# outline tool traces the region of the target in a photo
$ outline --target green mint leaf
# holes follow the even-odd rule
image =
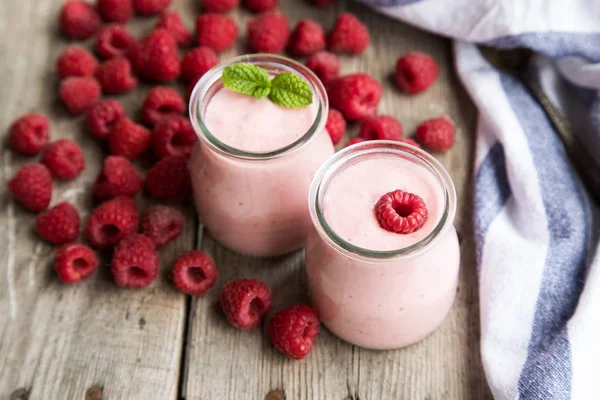
[[[304,108],[312,103],[312,92],[308,83],[303,79],[297,75],[290,72],[284,72],[275,76],[271,82],[270,92],[268,95],[269,99],[274,103],[287,108]]]
[[[246,95],[253,96],[259,99],[269,95],[271,88],[271,82],[268,72],[264,69],[254,65],[245,63],[239,63],[225,67],[221,79],[224,86],[232,90]]]

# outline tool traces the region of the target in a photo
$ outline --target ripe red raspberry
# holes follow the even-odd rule
[[[151,81],[158,82],[169,81],[177,77],[180,71],[180,65],[177,44],[171,33],[165,29],[156,29],[146,37],[131,46],[129,52],[129,58],[134,71],[142,78]]]
[[[12,179],[8,181],[8,188],[11,193],[24,207],[33,212],[38,212],[47,208],[51,200],[53,187],[51,174],[47,167],[42,164],[36,163],[30,163],[21,167]]]
[[[237,38],[238,28],[235,22],[232,18],[218,14],[212,13],[207,13],[198,17],[196,21],[197,41],[199,46],[204,46],[212,48],[215,52],[220,52],[232,46]]]
[[[132,197],[139,193],[143,184],[143,176],[139,173],[128,159],[120,156],[107,156],[104,161],[104,165],[97,178],[93,188],[93,197],[97,200],[107,200],[119,196],[127,196]]]
[[[268,333],[269,338],[276,348],[288,356],[297,360],[306,357],[312,349],[315,339],[319,332],[320,324],[319,317],[316,311],[307,305],[299,304],[284,309],[276,313],[269,322]]]
[[[328,86],[328,93],[331,106],[341,112],[347,121],[361,121],[374,116],[382,94],[382,89],[381,84],[366,73],[358,73],[341,77],[330,82]]]
[[[208,13],[225,13],[234,9],[239,5],[239,0],[202,0],[202,8],[203,12]]]
[[[71,180],[78,176],[85,167],[85,160],[83,152],[79,145],[70,139],[60,139],[48,145],[43,151],[41,161],[50,171],[53,177],[63,180]]]
[[[145,186],[147,191],[151,198],[162,200],[187,200],[191,195],[191,181],[187,165],[187,158],[180,156],[167,156],[160,160],[147,172]]]
[[[170,4],[171,4],[172,0],[133,0],[133,5],[136,12],[141,15],[151,15],[160,13],[167,9]]]
[[[428,210],[422,198],[414,194],[399,190],[395,190],[384,195],[379,199],[374,208],[376,213],[376,216],[382,228],[394,233],[406,234],[414,232],[420,229],[426,221],[428,216]]]
[[[189,43],[192,38],[192,35],[188,29],[186,29],[181,18],[179,13],[175,11],[165,11],[161,16],[156,24],[156,28],[163,28],[170,32],[174,38],[178,45],[185,45]]]
[[[99,249],[107,249],[112,247],[119,243],[124,237],[136,231],[138,226],[139,218],[137,207],[131,198],[124,196],[118,196],[101,204],[93,210],[88,219],[86,224],[85,233],[88,240],[93,246]]]
[[[330,6],[334,4],[336,0],[312,0],[313,3],[319,7],[326,7]]]
[[[336,55],[328,52],[323,51],[315,54],[308,58],[305,64],[309,69],[311,69],[324,84],[328,83],[339,76],[340,66],[340,60]]]
[[[249,329],[257,326],[270,309],[272,305],[272,298],[270,289],[264,282],[252,279],[239,279],[226,284],[222,289],[220,295],[220,303],[227,319],[233,326],[243,329]]]
[[[179,236],[182,233],[185,221],[183,215],[178,211],[170,207],[159,205],[148,207],[142,214],[140,224],[140,232],[151,239],[157,249],[162,247]]]
[[[400,122],[394,117],[387,115],[381,115],[365,120],[361,126],[359,135],[366,140],[401,140],[403,133],[403,128]]]
[[[116,121],[126,116],[124,108],[118,101],[112,99],[108,99],[99,102],[92,106],[86,117],[86,125],[92,134],[99,139],[103,140],[107,139]]]
[[[159,259],[155,248],[150,239],[143,235],[135,233],[131,234],[122,239],[120,243],[116,246],[111,263],[111,271],[116,284],[120,287],[132,289],[147,287],[158,277]]]
[[[447,116],[444,116],[424,121],[417,127],[416,136],[417,140],[421,143],[429,150],[441,152],[446,151],[452,148],[455,138],[455,126],[452,120]]]
[[[210,47],[198,47],[188,52],[183,58],[181,64],[181,78],[187,82],[196,82],[209,70],[219,63],[219,59],[216,53]]]
[[[252,50],[258,53],[280,53],[285,47],[288,41],[290,34],[290,28],[286,17],[281,12],[275,11],[269,11],[261,14],[248,22],[248,38],[249,44]]]
[[[370,41],[369,33],[367,27],[353,15],[349,13],[342,13],[338,18],[333,29],[329,34],[327,38],[328,47],[331,51],[343,53],[356,54],[360,53],[366,49]]]
[[[343,147],[348,147],[358,143],[361,143],[366,141],[365,139],[358,137],[356,137],[347,142],[345,146]]]
[[[102,19],[107,22],[124,23],[128,21],[132,18],[134,12],[133,7],[132,0],[97,0],[97,4],[96,7]]]
[[[164,118],[172,116],[180,116],[186,109],[186,104],[178,92],[171,88],[158,86],[151,90],[148,94],[144,102],[142,109],[142,116],[145,122],[150,125],[154,125]]]
[[[102,23],[98,14],[93,6],[83,1],[76,0],[72,0],[65,3],[62,8],[59,19],[60,30],[69,38],[80,40],[86,39],[94,35],[101,26]]]
[[[268,11],[276,8],[278,4],[278,0],[243,0],[244,6],[250,10],[257,13]]]
[[[72,45],[64,50],[60,55],[57,62],[57,71],[60,78],[63,79],[69,76],[94,76],[96,70],[98,66],[98,62],[92,53],[83,47],[78,45]]]
[[[48,119],[42,115],[34,113],[30,113],[22,116],[12,123],[9,129],[9,141],[12,148],[16,151],[29,155],[37,154],[47,143],[50,135],[50,125]]]
[[[325,127],[334,145],[338,143],[343,137],[346,129],[346,122],[342,115],[339,111],[330,108],[328,115],[327,121]]]
[[[406,138],[402,138],[398,141],[400,142],[414,146],[418,148],[421,148],[420,144],[413,140],[414,139]]]
[[[135,43],[135,39],[131,35],[124,26],[115,24],[116,25],[109,25],[102,29],[98,35],[96,45],[96,50],[99,55],[104,58],[109,59],[116,57],[126,57],[129,48]]]
[[[214,262],[210,256],[203,252],[198,250],[193,250],[180,255],[175,263],[173,270],[173,279],[176,286],[181,292],[191,295],[202,295],[212,287],[216,282],[218,274]]]
[[[92,275],[98,267],[99,261],[94,251],[85,245],[79,244],[65,244],[56,251],[54,264],[56,273],[61,281],[68,283],[75,283]]]
[[[93,78],[89,77],[68,77],[60,83],[59,90],[59,95],[70,113],[77,115],[83,113],[93,105],[100,98],[101,92],[100,84]]]
[[[136,78],[132,74],[130,62],[125,57],[116,57],[104,62],[99,68],[96,74],[96,77],[101,86],[104,93],[115,94],[122,94],[130,91],[137,86],[138,82]]]
[[[115,123],[112,131],[108,138],[110,150],[113,155],[123,156],[129,159],[134,159],[138,156],[146,151],[150,145],[151,141],[151,132],[141,125],[135,123],[126,117],[125,117],[120,119]]]
[[[438,65],[434,59],[426,54],[417,52],[411,52],[399,58],[396,64],[396,69],[395,82],[400,89],[409,94],[416,94],[422,92],[430,87],[436,80],[439,73]]]
[[[325,35],[322,27],[317,22],[310,20],[302,20],[297,25],[294,31],[291,35],[290,40],[289,49],[291,53],[296,56],[308,56],[318,52],[325,48]]]
[[[152,144],[154,152],[159,158],[176,155],[177,156],[189,157],[193,146],[197,139],[195,132],[188,118],[177,116],[165,118],[156,125],[152,135]]]
[[[80,227],[80,217],[75,207],[68,203],[62,202],[53,207],[36,217],[36,232],[42,239],[52,244],[59,245],[75,241],[78,235]]]

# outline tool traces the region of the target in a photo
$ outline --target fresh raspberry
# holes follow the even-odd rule
[[[75,241],[78,235],[80,227],[80,217],[75,207],[68,203],[62,202],[53,207],[36,217],[36,232],[42,239],[52,244],[59,245]]]
[[[11,193],[24,207],[33,212],[38,212],[47,208],[51,200],[53,187],[51,173],[45,165],[38,163],[30,163],[21,167],[12,179],[8,181],[8,188]]]
[[[91,5],[83,1],[73,0],[65,3],[61,10],[59,20],[60,29],[66,36],[72,39],[83,40],[92,36],[100,29],[102,22],[95,8]]]
[[[56,272],[60,280],[67,283],[75,283],[92,275],[98,267],[99,261],[94,251],[85,245],[79,244],[65,244],[56,251],[54,264]]]
[[[159,158],[176,155],[177,156],[189,157],[193,146],[197,140],[195,132],[188,118],[178,116],[166,117],[158,123],[155,128],[152,135],[152,144],[154,152]]]
[[[150,125],[156,125],[161,119],[172,116],[180,116],[186,109],[186,104],[178,92],[171,88],[158,86],[151,90],[148,94],[144,102],[142,109],[142,116],[145,122]]]
[[[105,200],[113,198],[117,196],[127,196],[132,197],[139,193],[143,184],[143,176],[139,173],[128,159],[120,156],[109,156],[104,159],[103,168],[97,178],[93,188],[93,197],[97,200]]]
[[[400,122],[394,117],[387,115],[381,115],[365,120],[361,126],[359,136],[367,140],[401,140],[403,133],[403,128]]]
[[[107,22],[124,23],[130,20],[133,16],[134,11],[133,8],[132,0],[97,0],[97,4],[96,7],[102,19]]]
[[[353,15],[349,13],[342,13],[338,18],[333,29],[329,34],[327,38],[327,44],[329,49],[334,52],[357,54],[363,52],[368,45],[370,41],[369,33],[367,27]]]
[[[63,79],[69,76],[94,76],[96,70],[98,66],[98,62],[93,54],[83,47],[78,45],[72,45],[64,50],[60,55],[57,62],[57,71],[60,78]]]
[[[200,16],[196,19],[197,42],[199,46],[204,46],[212,48],[215,52],[220,52],[232,46],[237,38],[238,28],[235,22],[232,18],[218,14],[212,13],[208,13]]]
[[[131,46],[129,52],[129,58],[133,68],[140,77],[147,80],[158,82],[169,81],[177,77],[180,71],[180,65],[177,44],[171,33],[165,29],[156,29],[146,37]]]
[[[339,76],[340,66],[340,60],[336,55],[328,52],[323,51],[315,54],[308,58],[305,64],[309,69],[311,69],[324,84],[328,83]]]
[[[334,145],[338,143],[343,137],[346,129],[346,122],[342,115],[339,111],[333,109],[329,109],[327,121],[325,127]]]
[[[243,5],[251,11],[258,13],[268,11],[276,8],[278,4],[278,0],[243,0]]]
[[[210,13],[225,13],[234,9],[239,5],[239,0],[202,0],[202,8],[203,12]]]
[[[270,309],[272,305],[272,298],[270,289],[264,282],[252,279],[239,279],[226,284],[222,289],[220,295],[220,303],[227,319],[233,326],[243,329],[249,329],[257,326]]]
[[[16,151],[29,155],[37,154],[47,143],[50,135],[50,125],[48,119],[42,115],[34,113],[30,113],[22,116],[12,123],[9,129],[9,141],[12,148]]]
[[[202,295],[212,287],[216,282],[218,274],[214,262],[210,256],[203,252],[198,250],[193,250],[183,254],[177,258],[173,268],[173,279],[176,286],[181,292],[191,295]]]
[[[306,357],[312,349],[314,341],[319,332],[320,324],[319,317],[316,311],[312,308],[303,304],[299,304],[284,309],[276,313],[269,322],[268,333],[269,338],[276,348],[290,357],[297,360]]]
[[[110,150],[113,155],[123,156],[129,159],[134,159],[138,156],[146,151],[150,145],[151,141],[151,132],[141,125],[135,123],[126,117],[125,117],[120,119],[115,123],[112,131],[108,138]]]
[[[421,148],[420,144],[413,140],[414,139],[406,138],[401,138],[401,139],[397,141],[414,146],[418,148]]]
[[[334,4],[336,0],[312,0],[313,3],[319,7],[326,7],[330,6]]]
[[[181,64],[181,78],[187,82],[196,82],[208,71],[219,63],[219,59],[216,53],[210,47],[198,47],[188,52],[183,58]]]
[[[175,11],[165,11],[161,16],[156,24],[156,28],[162,28],[168,30],[174,38],[178,45],[186,45],[192,39],[192,35],[188,29],[186,29],[181,18],[179,13]]]
[[[96,77],[102,88],[105,93],[114,94],[120,94],[128,92],[137,86],[138,81],[132,74],[130,62],[125,57],[116,57],[104,62],[99,68],[96,74]]]
[[[108,99],[99,102],[92,106],[86,117],[86,125],[92,134],[99,139],[103,140],[107,139],[116,121],[126,116],[124,108],[118,101],[112,99]]]
[[[168,8],[172,1],[173,0],[133,0],[133,5],[136,12],[141,15],[150,15],[157,14],[162,12]]]
[[[124,196],[118,196],[101,204],[93,210],[88,219],[86,224],[85,233],[88,240],[94,247],[101,249],[107,249],[112,247],[119,243],[125,236],[136,231],[138,226],[139,218],[137,207],[131,198]]]
[[[115,24],[116,25],[109,25],[102,29],[98,35],[96,45],[96,50],[99,55],[104,58],[109,59],[116,57],[122,57],[126,56],[129,48],[135,43],[135,39],[131,35],[124,26]]]
[[[60,83],[59,90],[59,95],[70,113],[77,115],[82,113],[89,109],[100,97],[101,93],[101,86],[94,78],[88,77],[68,77]]]
[[[438,65],[433,58],[426,54],[418,52],[411,52],[401,57],[397,60],[396,67],[395,82],[400,89],[409,94],[416,94],[424,91],[430,87],[436,80],[439,73]]]
[[[145,187],[151,198],[162,200],[187,200],[191,195],[191,181],[187,165],[187,158],[180,156],[167,156],[158,161],[146,174],[146,178]]]
[[[85,160],[83,152],[79,145],[70,139],[60,139],[48,145],[43,151],[41,161],[50,171],[55,178],[63,180],[71,180],[78,176],[85,167]]]
[[[382,228],[394,233],[406,234],[414,232],[420,229],[426,221],[428,216],[428,210],[422,198],[414,194],[399,190],[395,190],[384,195],[379,199],[374,208],[378,220]]]
[[[310,20],[303,20],[298,23],[290,38],[290,42],[289,49],[292,54],[296,56],[309,56],[322,50],[325,48],[325,35],[322,27],[317,22]]]
[[[331,106],[341,112],[347,121],[361,121],[374,116],[382,94],[382,89],[381,84],[366,73],[358,73],[341,77],[331,81],[328,87],[328,93]]]
[[[358,137],[356,137],[347,142],[345,146],[343,147],[348,147],[358,143],[361,143],[366,141],[365,139]]]
[[[447,151],[452,148],[455,138],[455,126],[452,120],[447,116],[427,120],[418,125],[416,132],[416,139],[428,149],[439,152]]]
[[[134,232],[122,239],[120,243],[116,246],[111,263],[111,271],[116,284],[120,287],[132,289],[147,287],[157,278],[159,267],[159,259],[155,248],[150,239],[143,235],[135,233]]]
[[[156,248],[160,248],[176,238],[182,233],[185,221],[183,215],[178,211],[170,207],[159,205],[148,207],[142,214],[140,225],[140,232],[151,239]]]
[[[285,47],[288,41],[290,34],[290,28],[286,17],[281,12],[275,11],[269,11],[261,14],[248,22],[248,38],[249,44],[252,50],[258,53],[280,53]]]

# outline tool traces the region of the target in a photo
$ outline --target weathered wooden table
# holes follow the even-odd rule
[[[183,236],[160,251],[162,274],[150,288],[135,291],[121,290],[114,285],[104,264],[93,278],[72,286],[60,283],[51,267],[54,248],[39,241],[33,230],[34,216],[15,204],[2,188],[0,227],[0,399],[270,399],[373,399],[485,399],[491,397],[486,385],[479,352],[479,319],[473,234],[471,223],[471,169],[474,141],[475,110],[458,82],[452,66],[450,42],[389,19],[355,3],[340,1],[334,8],[318,9],[301,0],[281,0],[281,8],[294,23],[302,18],[316,19],[328,28],[344,8],[356,14],[370,27],[371,45],[361,56],[343,57],[343,73],[366,71],[386,84],[380,112],[397,116],[410,134],[421,120],[448,113],[458,125],[458,138],[453,150],[439,157],[452,176],[457,187],[459,206],[456,224],[461,240],[462,264],[458,297],[442,328],[421,343],[399,351],[371,351],[348,345],[323,328],[312,354],[303,361],[292,361],[274,350],[261,330],[242,331],[231,328],[223,317],[217,302],[219,287],[233,278],[250,277],[267,280],[276,295],[274,309],[307,299],[302,253],[266,260],[244,258],[218,245],[198,226],[191,205],[180,206],[189,219]],[[69,43],[58,34],[57,15],[62,0],[3,0],[0,6],[0,132],[5,132],[14,118],[32,110],[49,116],[52,121],[52,139],[69,136],[84,146],[87,168],[76,181],[56,184],[53,201],[68,200],[77,205],[84,215],[92,206],[90,191],[104,152],[85,130],[81,118],[71,118],[57,98],[56,57]],[[218,285],[204,297],[192,298],[176,292],[168,278],[170,267],[177,254],[198,246],[212,255],[220,268]],[[408,98],[388,83],[397,56],[416,48],[433,55],[441,65],[440,81],[425,94]],[[11,152],[3,140],[1,182],[7,180],[28,159]],[[136,114],[150,86],[144,86],[121,98],[131,116]],[[176,0],[171,7],[181,12],[190,28],[197,13],[197,0]],[[139,36],[153,26],[154,18],[138,18],[127,26]],[[249,13],[240,9],[233,13],[244,33]],[[246,50],[243,34],[235,49],[222,55],[224,59]],[[141,197],[137,204],[148,204]]]

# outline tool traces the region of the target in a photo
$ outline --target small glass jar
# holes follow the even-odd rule
[[[421,340],[435,330],[442,322],[451,308],[457,289],[460,253],[456,231],[453,225],[456,209],[456,196],[454,186],[448,173],[435,158],[415,147],[396,142],[384,141],[371,141],[353,145],[336,154],[323,165],[313,180],[309,195],[309,207],[314,228],[306,244],[306,267],[310,294],[323,322],[334,334],[355,345],[373,349],[390,349],[403,347]],[[360,247],[348,242],[334,232],[325,219],[323,209],[323,200],[329,185],[344,168],[363,159],[383,157],[400,157],[418,165],[419,174],[432,174],[435,188],[439,184],[441,214],[430,233],[422,239],[408,247],[387,251],[376,251]]]
[[[200,140],[193,150],[189,165],[196,207],[202,223],[216,240],[239,253],[256,256],[274,256],[290,252],[303,246],[312,224],[306,202],[311,180],[320,166],[335,152],[325,128],[328,111],[328,101],[325,89],[319,79],[306,67],[288,58],[268,54],[256,54],[234,58],[212,69],[201,78],[192,92],[189,109],[192,124]],[[220,78],[225,67],[240,62],[254,64],[265,69],[272,75],[286,71],[294,73],[306,80],[311,87],[316,108],[314,123],[299,139],[280,148],[266,152],[251,152],[229,146],[214,136],[206,126],[205,114],[212,97],[223,87]]]

